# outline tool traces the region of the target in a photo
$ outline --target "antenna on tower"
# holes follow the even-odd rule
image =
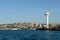
[[[49,12],[46,8],[46,13]]]

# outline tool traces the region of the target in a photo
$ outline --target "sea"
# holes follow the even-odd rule
[[[60,40],[60,31],[50,30],[51,31],[47,30],[0,30],[0,40]]]

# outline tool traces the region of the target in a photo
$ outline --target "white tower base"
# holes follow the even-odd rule
[[[47,29],[49,29],[49,25],[48,16],[47,14],[46,19]]]

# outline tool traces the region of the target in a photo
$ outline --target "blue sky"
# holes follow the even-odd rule
[[[59,23],[60,21],[60,0],[0,0],[0,24],[4,23],[2,24],[7,23],[21,22],[33,22],[42,23],[46,23],[46,16],[44,15],[46,10],[47,9],[50,13],[49,20],[50,18],[49,22],[50,20],[50,23]]]

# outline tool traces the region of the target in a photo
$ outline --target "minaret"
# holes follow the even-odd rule
[[[50,14],[47,10],[45,14],[46,18],[47,29],[49,29],[49,20],[48,17],[49,19],[49,14]]]

